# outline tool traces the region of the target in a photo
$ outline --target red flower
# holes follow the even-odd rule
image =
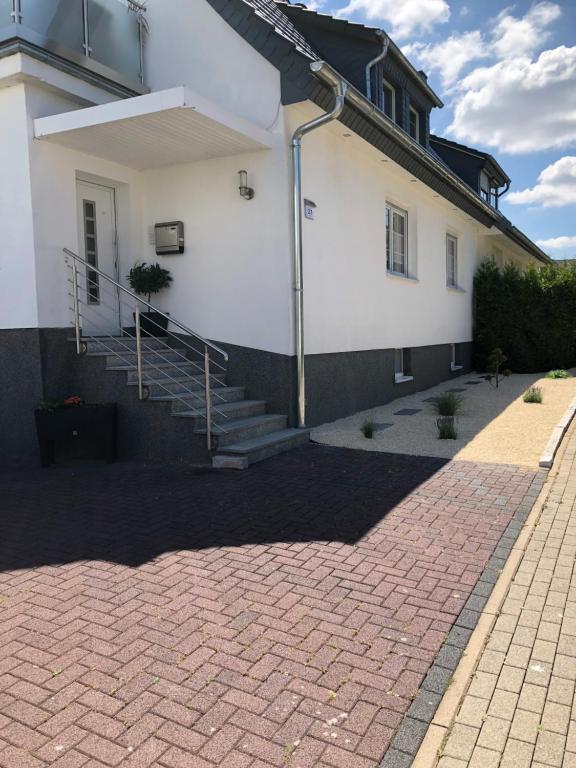
[[[77,406],[83,404],[83,402],[81,398],[77,396],[71,396],[63,401],[64,405],[73,405]]]

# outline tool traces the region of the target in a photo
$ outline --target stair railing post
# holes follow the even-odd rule
[[[78,291],[78,269],[75,261],[72,266],[73,274],[73,296],[74,318],[75,330],[76,350],[78,355],[82,354],[81,331],[80,313]]]
[[[206,424],[207,446],[210,452],[212,449],[212,419],[211,412],[212,408],[211,403],[210,378],[210,362],[209,349],[205,345],[204,354],[205,393],[206,417]]]
[[[143,400],[143,388],[142,365],[141,327],[140,320],[140,305],[138,302],[136,305],[134,317],[135,317],[136,348],[137,358],[138,393],[139,400]]]

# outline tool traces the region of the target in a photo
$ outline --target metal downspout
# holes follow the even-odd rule
[[[298,427],[303,428],[306,424],[305,373],[304,344],[304,304],[303,283],[302,208],[302,171],[301,154],[302,136],[338,118],[344,107],[346,93],[348,88],[347,84],[327,71],[326,75],[334,92],[335,98],[335,104],[332,111],[302,125],[295,130],[292,139],[293,197],[294,249],[293,253],[294,269],[294,295],[297,373],[298,411]],[[314,73],[318,73],[327,66],[324,62],[319,61],[311,63],[311,68]]]
[[[366,65],[365,71],[366,85],[366,95],[369,100],[372,101],[372,86],[371,75],[373,67],[386,57],[388,50],[390,41],[387,35],[381,30],[376,30],[376,35],[382,39],[382,49],[380,53]]]

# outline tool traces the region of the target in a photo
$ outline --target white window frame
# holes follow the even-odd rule
[[[390,84],[386,79],[383,79],[383,87],[388,88],[391,92],[391,114],[387,115],[392,121],[396,122],[396,91],[395,87]],[[385,114],[387,114],[385,111],[385,102],[383,96],[383,110]]]
[[[390,203],[386,203],[385,217],[386,229],[386,264],[388,273],[408,278],[409,277],[408,262],[408,226],[409,222],[408,217],[408,212]],[[403,237],[403,250],[401,254],[401,262],[395,258],[394,239],[394,229],[393,224],[395,216],[401,217],[404,223],[404,230],[403,235],[397,234],[397,237]]]
[[[420,143],[420,113],[414,107],[410,106],[409,109],[409,115],[413,113],[416,117],[415,126],[416,126],[415,137],[410,132],[410,123],[409,126],[409,133],[416,142]]]
[[[458,274],[459,248],[458,237],[451,233],[446,233],[446,283],[448,288],[458,288]],[[450,243],[453,243],[454,247],[453,255],[450,252]],[[449,263],[452,258],[452,265]]]
[[[451,362],[450,366],[452,373],[457,371],[462,370],[463,366],[457,362],[457,347],[456,343],[450,344],[451,350]]]
[[[394,351],[394,382],[397,384],[413,381],[414,377],[409,373],[405,373],[405,348],[396,348]]]

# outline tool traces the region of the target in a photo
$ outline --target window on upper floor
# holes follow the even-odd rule
[[[420,115],[418,111],[411,106],[409,109],[409,134],[415,141],[420,142]]]
[[[385,80],[383,82],[383,112],[394,121],[396,120],[396,89]]]
[[[387,271],[408,277],[408,213],[405,211],[390,204],[386,204],[386,255]]]
[[[480,194],[483,200],[493,207],[498,207],[497,188],[492,183],[487,174],[483,171],[480,172]]]
[[[458,286],[458,238],[450,234],[446,234],[446,274],[447,286],[454,288]]]

